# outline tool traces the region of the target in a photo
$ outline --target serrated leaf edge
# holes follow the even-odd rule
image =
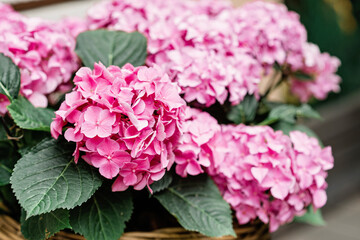
[[[26,211],[27,215],[25,220],[33,216],[35,216],[51,212],[58,209],[65,209],[70,210],[83,204],[87,202],[95,193],[101,186],[103,184],[100,184],[97,188],[94,184],[94,188],[92,192],[90,192],[89,198],[81,203],[77,203],[81,197],[81,195],[80,195],[78,200],[77,200],[75,205],[71,208],[63,206],[59,206],[58,208],[44,212],[37,214],[31,215],[24,209]],[[33,155],[43,150],[44,149],[36,149],[39,145],[49,141],[49,139],[45,138],[36,145],[29,149],[27,153],[23,156],[21,158],[25,157],[27,155]],[[20,203],[19,198],[14,189],[12,181],[13,181],[13,175],[11,175],[10,179],[11,189],[16,198]],[[73,157],[68,163],[66,168],[67,168],[72,164],[70,163],[74,163],[78,173],[79,173],[78,166],[73,160]],[[95,179],[95,175],[93,170],[91,173],[92,179]],[[13,171],[14,172],[17,166],[17,164],[15,164]],[[50,139],[50,141],[53,140],[53,141],[56,139]],[[65,173],[64,172],[63,170],[61,174]],[[35,151],[33,153],[33,150],[37,150]],[[57,144],[56,147],[58,147]]]
[[[192,204],[191,202],[187,200],[178,193],[173,189],[170,187],[169,187],[162,191],[166,191],[166,190],[172,193],[176,196],[180,198],[196,209],[200,209],[202,213],[203,213],[209,217],[209,218],[214,219],[214,217],[210,215],[197,206]],[[200,233],[204,234],[203,232],[197,229],[193,228],[189,228],[182,225],[180,221],[178,221],[181,225],[183,227],[187,230],[192,231],[200,232]],[[174,213],[166,206],[162,204],[161,205],[165,208],[166,208],[168,212],[172,215],[178,220],[179,220],[175,213]],[[224,233],[226,234],[234,236],[236,236],[236,234],[232,228],[232,233]],[[222,236],[217,235],[209,236],[211,237],[216,237],[227,236],[225,235],[220,235]],[[223,224],[216,219],[215,220],[220,226],[223,225]],[[231,208],[227,207],[228,210],[231,210],[229,209]],[[154,196],[158,199],[156,195]],[[231,224],[233,223],[231,219]],[[223,198],[222,200],[224,201]]]

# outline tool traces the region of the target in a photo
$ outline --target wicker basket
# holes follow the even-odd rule
[[[150,232],[130,232],[124,233],[120,240],[177,240],[184,239],[203,240],[208,239],[231,240],[235,239],[244,240],[270,240],[270,235],[268,230],[268,226],[263,224],[259,220],[250,225],[239,226],[234,229],[237,235],[237,238],[229,236],[218,238],[210,238],[200,234],[194,232],[190,232],[185,230],[181,228],[166,228],[157,230]],[[20,226],[18,222],[8,216],[4,215],[0,215],[0,240],[24,240],[20,230]],[[50,239],[53,240],[85,240],[81,236],[70,233],[64,232],[60,232]]]

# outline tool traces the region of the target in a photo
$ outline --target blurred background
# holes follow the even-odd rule
[[[315,227],[297,223],[290,224],[281,228],[273,236],[273,240],[310,240],[314,239],[321,240],[360,240],[360,0],[284,0],[288,8],[299,13],[302,21],[308,32],[309,41],[318,44],[322,52],[327,52],[340,58],[342,64],[338,73],[342,77],[341,92],[337,94],[331,94],[326,101],[313,103],[323,116],[323,120],[305,123],[317,133],[324,144],[332,146],[335,159],[335,167],[330,173],[328,179],[329,186],[328,191],[328,203],[322,211],[327,225],[320,227]],[[39,0],[35,1],[21,0],[0,0],[0,2],[12,3],[15,8],[26,15],[40,17],[52,20],[57,20],[64,17],[84,17],[88,8],[98,0],[74,0],[70,1],[58,0]],[[238,7],[248,0],[232,0]]]

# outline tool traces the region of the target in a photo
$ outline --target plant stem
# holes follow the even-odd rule
[[[263,121],[257,124],[258,126],[262,126],[269,125],[278,121],[278,119],[276,118],[272,119],[271,117],[270,119],[266,119]]]

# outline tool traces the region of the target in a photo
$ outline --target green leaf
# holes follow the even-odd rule
[[[172,183],[173,179],[173,178],[170,172],[166,172],[166,173],[163,178],[162,178],[158,181],[155,182],[150,185],[151,190],[152,188],[153,193],[159,192],[165,189],[166,188]]]
[[[25,129],[43,131],[50,131],[50,125],[55,115],[53,111],[49,109],[43,108],[35,108],[28,100],[23,97],[19,97],[19,98],[13,101],[7,108],[16,124],[21,128]]]
[[[295,118],[297,109],[297,107],[292,105],[281,105],[271,110],[268,118],[272,119],[276,119],[284,121],[290,123],[294,123],[296,122]]]
[[[228,115],[228,119],[232,121],[237,124],[244,123],[252,122],[255,118],[257,110],[259,103],[256,98],[252,95],[246,95],[242,102],[241,103],[237,105],[232,107],[231,110]]]
[[[179,222],[186,230],[197,231],[205,235],[217,237],[219,236],[230,235],[236,236],[232,227],[232,217],[229,205],[224,201],[219,191],[213,181],[205,175],[194,177],[187,177],[189,178],[179,180],[166,189],[154,195],[165,208],[173,215],[177,218]]]
[[[125,228],[125,223],[130,219],[133,208],[133,204],[131,196],[128,192],[115,193],[102,191],[98,191],[88,202],[74,209],[70,213],[70,222],[73,229],[76,232],[83,235],[88,240],[116,240],[120,238]]]
[[[295,129],[297,125],[290,123],[282,121],[278,122],[276,124],[272,125],[272,128],[275,130],[281,130],[284,134],[289,135],[290,132],[295,130]]]
[[[31,217],[25,220],[25,215],[24,210],[21,217],[21,231],[24,237],[29,240],[39,240],[48,239],[56,233],[66,228],[71,228],[69,220],[69,210],[65,209],[57,209],[57,210],[47,213]]]
[[[307,104],[302,104],[302,105],[298,107],[293,105],[283,104],[273,108],[270,112],[267,118],[261,123],[258,125],[267,125],[273,123],[277,121],[281,121],[286,122],[291,124],[295,124],[296,123],[296,119],[300,117],[312,118],[316,118],[317,119],[321,118],[317,111],[315,111],[312,107]]]
[[[77,38],[76,48],[76,52],[85,66],[93,68],[95,62],[100,62],[106,66],[115,65],[121,67],[126,63],[130,63],[135,66],[139,66],[145,63],[147,52],[147,40],[142,34],[135,32],[130,33],[119,31],[110,31],[102,29],[101,30],[89,31],[81,33]]]
[[[297,79],[297,80],[304,81],[312,81],[314,80],[314,76],[311,75],[300,71],[297,71],[293,73],[293,77]]]
[[[322,216],[321,210],[319,209],[318,208],[316,212],[314,212],[312,205],[310,205],[307,211],[304,215],[299,217],[295,217],[294,220],[296,222],[301,222],[317,226],[323,226],[326,224]]]
[[[321,147],[322,146],[323,148],[323,144],[321,140],[314,131],[309,128],[306,126],[299,124],[291,124],[286,122],[282,122],[282,121],[273,125],[272,128],[275,130],[279,130],[283,131],[284,134],[289,135],[290,132],[293,131],[300,131],[306,134],[310,137],[313,137],[317,139]]]
[[[82,162],[75,165],[72,159],[73,145],[62,143],[53,139],[45,139],[33,148],[19,160],[15,166],[11,179],[12,187],[20,204],[26,211],[28,217],[49,212],[59,208],[63,208],[70,209],[81,204],[89,199],[100,186],[102,182],[98,174],[87,164]]]
[[[303,125],[297,124],[291,124],[286,122],[282,122],[282,121],[275,124],[273,125],[273,129],[276,130],[280,130],[284,132],[284,134],[289,135],[290,132],[293,131],[300,131],[306,133],[308,136],[318,138],[318,136],[309,128]]]
[[[4,54],[0,53],[0,94],[2,94],[6,95],[9,99],[11,101],[17,97],[19,93],[20,87],[20,73],[19,68],[15,65],[11,59],[11,58],[5,56]]]
[[[297,108],[296,115],[299,117],[312,118],[317,119],[321,119],[321,118],[320,114],[309,105],[307,104],[302,104],[301,106]]]

